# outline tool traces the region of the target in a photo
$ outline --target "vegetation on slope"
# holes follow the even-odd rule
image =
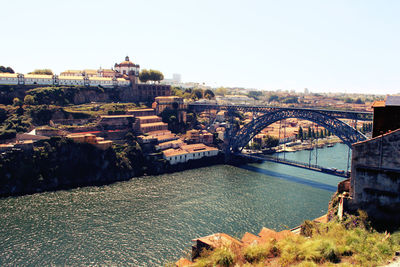
[[[400,231],[393,234],[385,233],[380,233],[371,228],[366,220],[366,214],[360,211],[360,216],[347,215],[344,220],[340,222],[336,220],[326,223],[318,223],[307,221],[303,224],[301,234],[297,235],[290,235],[279,241],[272,239],[268,243],[254,244],[250,245],[239,250],[232,249],[229,245],[210,251],[204,251],[201,257],[195,261],[194,266],[253,266],[313,266],[320,265],[329,266],[333,265],[342,266],[376,266],[385,263],[394,256],[395,252],[400,249]]]
[[[37,142],[32,150],[15,150],[0,154],[0,196],[30,193],[63,188],[70,188],[78,186],[102,184],[129,179],[135,176],[142,175],[145,162],[141,148],[134,140],[129,140],[126,144],[116,147],[112,147],[106,150],[101,150],[90,144],[80,143],[76,143],[69,139],[58,137],[53,137],[48,140],[42,140]]]

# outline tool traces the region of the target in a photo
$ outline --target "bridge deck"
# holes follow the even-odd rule
[[[207,103],[191,103],[187,105],[189,108],[201,110],[213,109],[222,110],[228,110],[247,111],[264,113],[279,110],[292,110],[311,111],[315,111],[332,116],[339,118],[358,120],[365,121],[371,121],[373,117],[373,113],[364,111],[357,111],[349,110],[351,111],[341,110],[332,110],[320,108],[312,108],[290,107],[269,106],[259,105],[245,105],[241,104],[233,105],[223,105]]]
[[[349,178],[350,176],[350,172],[346,172],[342,170],[332,169],[322,167],[318,165],[310,164],[308,164],[301,162],[274,157],[268,156],[261,154],[249,154],[237,153],[234,155],[238,156],[256,160],[268,161],[287,165],[306,169],[314,171],[316,171],[328,174],[345,178]]]

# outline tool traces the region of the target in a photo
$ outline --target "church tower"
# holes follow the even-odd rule
[[[138,79],[140,68],[141,67],[137,64],[134,64],[134,63],[130,61],[129,56],[126,56],[124,61],[119,64],[116,63],[114,67],[115,67],[115,71],[118,72],[119,76],[130,80],[132,84],[136,84],[138,83]]]

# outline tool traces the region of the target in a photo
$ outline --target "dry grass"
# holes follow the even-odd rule
[[[273,242],[261,244],[252,244],[234,252],[229,248],[225,247],[219,248],[213,251],[209,251],[196,261],[194,266],[268,266],[276,263],[281,266],[315,266],[319,265],[328,266],[377,266],[386,263],[400,248],[400,231],[391,235],[386,233],[379,233],[374,230],[367,227],[360,217],[349,216],[344,222],[312,223],[307,224],[308,229],[301,235],[289,236],[277,242]]]

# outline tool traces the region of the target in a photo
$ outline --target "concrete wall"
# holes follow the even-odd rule
[[[360,208],[367,211],[372,218],[379,220],[390,220],[393,222],[400,223],[400,129],[390,133],[362,142],[353,145],[352,163],[351,186],[350,193],[353,199],[349,202],[352,209]]]

